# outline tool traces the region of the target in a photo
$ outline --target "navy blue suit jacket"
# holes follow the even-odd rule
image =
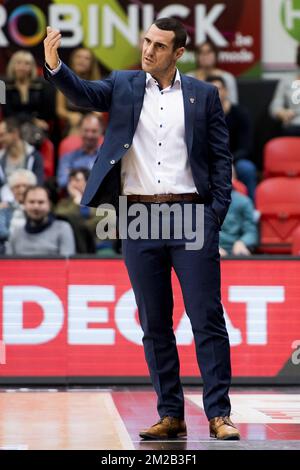
[[[145,89],[146,75],[144,71],[113,71],[108,78],[100,81],[89,81],[81,79],[62,62],[61,69],[53,76],[44,68],[45,77],[69,99],[75,104],[81,107],[96,111],[109,112],[109,121],[104,140],[100,149],[88,180],[81,204],[93,207],[105,202],[118,207],[118,197],[120,193],[120,161],[132,143],[142,107]],[[232,156],[229,150],[229,143],[228,132],[217,88],[211,85],[185,75],[181,75],[184,106],[186,141],[189,159],[196,188],[201,198],[206,201],[212,201],[212,206],[222,223],[224,219],[231,199],[231,174]]]

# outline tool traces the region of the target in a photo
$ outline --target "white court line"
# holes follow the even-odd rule
[[[121,443],[124,449],[129,450],[134,450],[134,447],[131,439],[123,421],[118,411],[111,395],[112,394],[107,394],[104,398],[105,403],[107,408],[109,412],[112,417],[113,423],[115,427],[119,437]]]
[[[258,424],[292,424],[300,424],[300,417],[294,409],[300,409],[300,394],[295,394],[234,394],[230,395],[232,407],[232,420],[237,423]],[[201,409],[203,409],[202,398],[202,394],[186,394],[185,397]],[[281,417],[275,416],[279,412],[281,413]]]
[[[0,447],[0,450],[28,450],[29,448],[29,446],[27,445],[19,444],[21,445],[13,444],[11,445],[5,445]]]

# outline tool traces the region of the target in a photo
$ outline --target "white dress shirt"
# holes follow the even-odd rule
[[[174,83],[161,91],[157,81],[147,72],[146,77],[146,82],[144,100],[139,120],[132,144],[121,160],[121,191],[122,195],[136,194],[140,195],[193,193],[197,192],[190,167],[185,137],[185,130],[184,107],[180,73],[177,68]],[[47,67],[51,74],[57,73],[62,65],[60,60],[58,67],[52,70]]]
[[[123,195],[136,194],[145,195],[175,193],[197,193],[191,171],[185,138],[184,104],[179,71],[177,69],[174,84],[160,91],[157,81],[147,72],[146,77],[146,84],[143,105],[136,131],[134,135],[132,145],[121,160],[121,190]]]

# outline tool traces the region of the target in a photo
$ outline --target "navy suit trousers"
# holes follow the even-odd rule
[[[230,402],[228,394],[231,380],[230,349],[221,301],[220,286],[219,223],[211,205],[207,204],[204,208],[204,244],[202,249],[194,250],[186,250],[186,238],[175,239],[173,231],[168,239],[129,239],[122,240],[123,255],[137,303],[140,323],[143,331],[143,345],[152,383],[158,398],[157,408],[160,418],[167,415],[184,418],[184,398],[179,373],[179,359],[173,327],[173,297],[171,281],[171,270],[174,269],[181,287],[186,312],[190,320],[194,337],[197,360],[203,380],[203,400],[205,413],[208,419],[218,416],[230,416]],[[196,203],[182,203],[182,208],[186,204],[192,204],[195,213]]]

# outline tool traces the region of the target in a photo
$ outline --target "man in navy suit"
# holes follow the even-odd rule
[[[210,436],[219,439],[240,439],[240,434],[230,418],[231,407],[228,394],[231,380],[230,349],[221,301],[220,280],[219,231],[228,209],[231,195],[231,171],[232,157],[228,148],[228,133],[216,87],[178,73],[176,63],[184,52],[187,36],[184,26],[174,18],[162,18],[154,22],[145,34],[142,53],[142,71],[114,71],[106,80],[96,81],[81,80],[60,60],[57,52],[61,37],[60,32],[48,27],[45,42],[45,77],[66,95],[76,105],[91,110],[109,112],[109,121],[104,140],[92,169],[81,203],[94,208],[103,203],[112,203],[117,209],[120,195],[125,196],[129,207],[137,202],[147,208],[151,223],[153,206],[164,205],[164,209],[159,213],[158,224],[162,224],[168,212],[170,225],[169,237],[165,237],[160,227],[158,237],[153,237],[148,225],[147,237],[128,237],[122,240],[123,254],[136,299],[143,336],[144,351],[152,382],[158,397],[157,407],[160,419],[156,424],[140,432],[142,439],[166,439],[186,436],[186,425],[184,419],[184,397],[179,375],[179,361],[172,321],[173,302],[171,272],[173,267],[181,286],[186,312],[190,319],[194,336],[197,358],[203,381],[203,399],[205,412],[209,421]],[[186,233],[179,238],[175,234],[175,227],[178,221],[168,210],[174,202],[184,211],[189,205],[191,217],[195,220],[199,206],[204,207],[203,247],[188,251]]]

